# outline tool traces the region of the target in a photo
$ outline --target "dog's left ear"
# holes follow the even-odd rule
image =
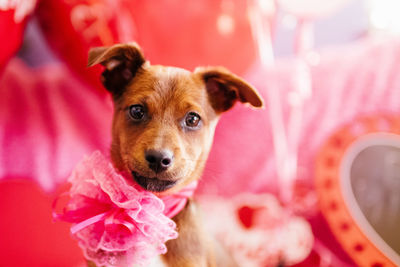
[[[124,89],[134,77],[138,71],[146,61],[140,48],[136,43],[129,43],[125,44],[119,44],[109,47],[96,47],[89,50],[88,67],[98,64],[105,66],[105,70],[102,74],[101,80],[106,89],[116,96],[120,95]]]
[[[239,77],[222,67],[202,67],[200,68],[196,68],[194,72],[197,76],[198,74],[204,82],[209,96],[210,101],[214,109],[218,112],[223,112],[228,110],[233,107],[237,100],[243,103],[247,103],[256,108],[261,108],[264,106],[263,99],[254,87]]]

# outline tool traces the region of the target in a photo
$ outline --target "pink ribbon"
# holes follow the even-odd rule
[[[122,220],[116,216],[124,212],[124,210],[116,206],[114,206],[109,203],[105,203],[89,197],[82,195],[78,196],[84,199],[85,205],[81,208],[74,210],[68,210],[64,208],[62,213],[57,213],[54,211],[60,198],[61,198],[67,195],[65,193],[56,198],[53,204],[53,218],[65,221],[72,223],[76,223],[71,229],[71,233],[74,234],[87,227],[98,222],[103,221],[105,226],[116,225],[121,225],[127,228],[131,233],[135,227],[133,220],[128,216],[124,216],[128,219]],[[105,211],[100,213],[93,216],[96,211]]]
[[[197,187],[198,183],[199,182],[195,181],[193,182],[176,193],[171,195],[164,196],[160,198],[163,202],[165,206],[164,212],[163,212],[167,217],[172,218],[178,214],[185,206],[188,200],[192,195],[193,197],[194,192]]]
[[[56,199],[53,204],[53,218],[76,224],[71,229],[71,233],[74,234],[87,227],[96,223],[104,221],[105,228],[106,227],[114,225],[120,225],[124,227],[133,234],[135,228],[142,232],[142,231],[135,223],[133,219],[124,213],[124,209],[111,204],[112,203],[105,203],[95,199],[82,195],[78,196],[83,198],[85,205],[81,208],[74,210],[69,210],[63,209],[62,213],[56,213],[54,210],[56,209],[57,203],[61,197],[66,196],[65,192]],[[171,195],[164,196],[160,198],[163,201],[165,208],[163,212],[165,216],[171,218],[178,214],[186,205],[188,198],[192,196],[197,186],[197,181],[188,185],[178,192]]]
[[[109,212],[104,212],[104,213],[94,216],[75,225],[70,229],[71,233],[74,234],[83,229],[91,225],[103,220],[108,217]]]

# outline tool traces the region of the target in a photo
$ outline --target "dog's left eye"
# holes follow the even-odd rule
[[[139,121],[143,120],[143,119],[145,115],[145,109],[142,105],[136,104],[138,105],[134,105],[130,106],[129,110],[129,114],[131,118],[135,121]]]
[[[185,122],[186,126],[191,128],[195,128],[198,127],[201,120],[200,115],[194,112],[190,112],[186,115]]]

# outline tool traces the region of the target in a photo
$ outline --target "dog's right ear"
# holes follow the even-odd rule
[[[119,44],[109,47],[98,47],[90,49],[88,60],[88,67],[98,64],[105,66],[105,70],[102,74],[101,80],[105,88],[115,96],[119,96],[134,77],[137,72],[146,61],[140,48],[136,43],[130,43],[126,44]]]

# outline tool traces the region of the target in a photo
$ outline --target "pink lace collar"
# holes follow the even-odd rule
[[[127,180],[113,168],[112,164],[97,150],[91,156],[84,159],[76,168],[69,179],[72,186],[68,193],[69,199],[61,212],[53,214],[53,218],[73,223],[71,230],[72,235],[76,238],[87,259],[93,261],[98,266],[126,266],[130,264],[146,265],[148,260],[167,251],[165,242],[178,236],[175,223],[170,219],[179,213],[185,206],[189,197],[193,195],[197,182],[192,183],[176,193],[159,198],[154,194],[143,189],[138,185],[128,184]]]

